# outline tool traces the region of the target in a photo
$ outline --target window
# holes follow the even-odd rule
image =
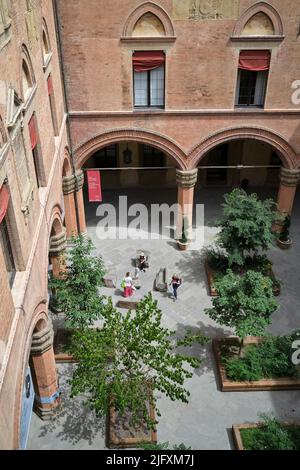
[[[39,139],[37,127],[36,122],[36,117],[34,113],[29,122],[29,132],[33,158],[36,178],[37,186],[39,187],[43,186],[42,183],[41,172],[40,168],[41,154]]]
[[[163,108],[165,99],[165,57],[163,52],[158,51],[156,52],[136,52],[133,57],[134,75],[134,106],[138,108]]]
[[[43,63],[44,69],[46,69],[48,64],[51,59],[52,54],[51,51],[49,36],[47,27],[45,19],[43,19],[42,41]]]
[[[243,51],[240,55],[239,67],[236,97],[236,106],[241,107],[264,107],[267,86],[270,57],[269,51]]]
[[[164,167],[165,165],[165,155],[163,152],[156,148],[148,145],[142,145],[141,148],[142,148],[142,152],[143,166],[146,167]]]
[[[108,146],[98,151],[93,155],[93,159],[94,163],[97,167],[104,168],[116,168],[117,166],[117,145],[113,144],[113,145]]]
[[[55,137],[59,134],[57,120],[56,107],[54,93],[53,86],[52,77],[50,74],[47,80],[47,84],[49,100],[51,113],[52,123]]]
[[[9,194],[6,188],[5,184],[0,190],[0,243],[1,249],[3,253],[6,267],[9,278],[10,286],[12,286],[16,272],[13,254],[10,239],[7,221],[7,211],[9,200]]]
[[[10,11],[11,9],[10,0],[0,0],[0,47],[5,45],[10,40],[11,34],[11,24]]]
[[[16,167],[22,201],[24,201],[27,199],[30,188],[30,178],[29,174],[26,154],[24,144],[23,137],[21,129],[19,129],[16,134],[13,140],[13,146],[15,157]]]
[[[236,104],[239,106],[247,106],[262,107],[264,106],[266,89],[267,84],[268,72],[254,72],[243,70],[239,70],[238,87],[238,101]]]

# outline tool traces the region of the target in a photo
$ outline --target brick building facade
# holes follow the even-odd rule
[[[59,257],[70,234],[86,231],[83,191],[83,168],[88,167],[105,167],[110,157],[115,168],[145,166],[150,153],[153,167],[158,160],[162,170],[160,178],[134,171],[115,174],[112,170],[103,182],[108,187],[178,186],[178,201],[182,207],[182,216],[191,217],[191,213],[185,214],[185,204],[193,202],[195,185],[201,196],[210,178],[229,186],[239,185],[244,178],[252,185],[278,185],[278,208],[291,213],[300,171],[299,103],[295,98],[300,77],[299,46],[300,2],[292,0],[285,6],[281,0],[258,2],[250,0],[161,0],[153,2],[130,0],[111,2],[104,0],[0,0],[0,189],[1,248],[0,253],[0,430],[0,448],[19,448],[22,423],[22,405],[27,371],[31,370],[35,394],[35,409],[42,418],[49,416],[60,403],[52,345],[52,333],[48,318],[48,259],[56,276],[60,270]],[[240,169],[226,173],[216,171],[222,163]],[[131,162],[123,161],[124,150],[131,150]],[[280,173],[269,173],[273,167],[281,166]],[[216,168],[212,174],[206,167],[214,163]],[[244,167],[250,164],[257,167],[255,172]]]

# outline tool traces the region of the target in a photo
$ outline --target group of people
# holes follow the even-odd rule
[[[134,279],[131,277],[131,273],[127,272],[123,280],[122,281],[121,286],[123,290],[123,296],[127,298],[132,296],[136,290],[136,289],[140,287],[139,276],[139,272],[145,272],[148,266],[145,254],[141,253],[138,260],[138,265],[135,269]],[[182,280],[177,274],[173,274],[171,281],[169,285],[169,291],[174,301],[178,299],[177,292],[178,288],[182,285]]]

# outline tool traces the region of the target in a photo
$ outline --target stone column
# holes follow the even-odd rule
[[[54,278],[62,278],[62,273],[66,270],[64,253],[66,248],[66,235],[65,230],[59,234],[52,236],[50,239],[50,243],[49,254],[50,262],[52,265],[52,273]]]
[[[278,211],[283,212],[290,214],[292,213],[293,205],[297,187],[300,177],[300,169],[288,169],[282,167],[280,175],[280,183],[278,196],[277,203],[277,207]]]
[[[76,173],[76,193],[78,212],[78,222],[80,234],[85,235],[87,234],[87,231],[85,215],[84,201],[83,194],[84,175],[83,171],[80,171]]]
[[[193,212],[194,190],[197,181],[198,169],[188,170],[189,171],[176,170],[176,177],[178,188],[178,204],[179,206],[177,218],[177,222],[176,237],[177,239],[181,238],[182,232],[183,221],[185,218],[188,222],[188,231],[187,229],[188,238],[191,238],[193,222]]]
[[[39,417],[44,420],[51,419],[57,410],[61,402],[54,354],[53,347],[53,332],[52,325],[49,324],[46,328],[33,334],[32,338],[30,363],[31,367],[33,381],[35,389],[35,397],[34,408]]]
[[[66,235],[68,239],[78,234],[77,223],[76,211],[75,204],[75,199],[76,179],[75,175],[63,177],[63,193],[64,197],[65,217],[66,231]]]

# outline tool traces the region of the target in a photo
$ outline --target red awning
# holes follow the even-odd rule
[[[52,77],[50,74],[47,80],[48,94],[49,96],[52,95],[53,91],[53,88]]]
[[[32,116],[29,122],[28,127],[29,125],[29,129],[31,145],[32,150],[36,147],[37,143],[37,133],[35,123],[35,116]]]
[[[5,186],[2,186],[0,190],[0,223],[1,223],[6,214],[8,206],[10,196],[8,191]]]
[[[165,60],[165,56],[164,52],[160,51],[146,51],[142,52],[140,51],[134,53],[133,58],[133,66],[135,72],[142,72],[155,69],[159,67],[164,64]]]
[[[270,51],[262,50],[247,50],[240,53],[239,62],[239,69],[251,71],[257,71],[255,72],[265,71],[269,70],[270,64]]]

